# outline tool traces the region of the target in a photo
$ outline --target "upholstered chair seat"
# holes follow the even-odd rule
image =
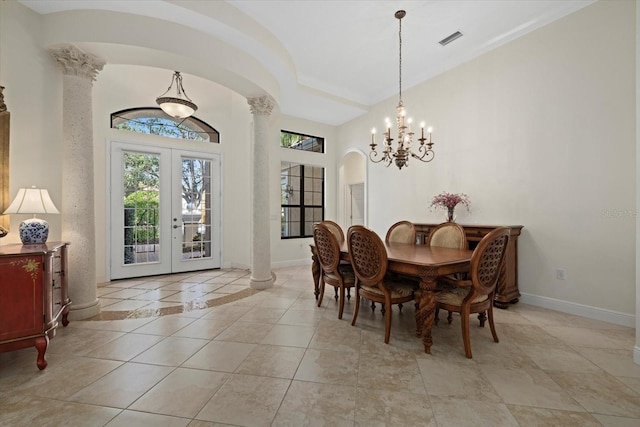
[[[385,285],[387,289],[390,293],[391,299],[399,299],[412,296],[416,289],[415,285],[413,283],[409,283],[396,281],[385,280]],[[384,298],[385,294],[380,288],[373,286],[362,285],[361,288],[367,292],[377,295]]]
[[[464,299],[468,296],[469,292],[469,288],[455,287],[450,287],[451,285],[447,286],[446,286],[445,290],[436,293],[435,297],[437,302],[444,304],[458,305],[462,305]],[[482,302],[488,299],[488,295],[477,295],[471,302],[471,304],[474,304]]]

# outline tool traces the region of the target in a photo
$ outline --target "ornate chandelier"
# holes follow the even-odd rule
[[[395,13],[395,17],[399,20],[399,101],[396,111],[397,139],[397,147],[394,149],[392,145],[393,138],[391,138],[391,122],[389,118],[385,119],[385,128],[383,146],[380,159],[375,140],[376,128],[372,129],[370,160],[375,163],[383,162],[387,167],[394,161],[400,170],[404,166],[408,166],[409,158],[412,157],[423,162],[429,162],[435,157],[432,148],[434,144],[431,139],[432,127],[427,128],[428,138],[425,138],[425,125],[423,121],[420,125],[421,129],[421,137],[416,139],[421,142],[416,153],[412,151],[412,146],[414,133],[412,127],[412,119],[406,117],[407,113],[402,100],[402,21],[406,14],[405,10],[400,10]]]
[[[196,104],[187,96],[182,84],[182,77],[179,71],[175,71],[170,85],[166,92],[158,97],[156,101],[162,110],[169,115],[176,118],[186,118],[192,115],[197,109]],[[167,95],[172,88],[175,81],[176,87],[176,96]]]

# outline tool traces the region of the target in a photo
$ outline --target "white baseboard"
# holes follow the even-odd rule
[[[275,262],[272,262],[271,265],[272,268],[281,268],[310,265],[308,266],[310,266],[312,262],[310,256],[309,258],[305,258],[296,260],[291,260]]]
[[[245,270],[250,270],[250,266],[249,265],[238,263],[233,262],[229,263],[225,263],[223,266],[223,268],[231,268]]]
[[[520,301],[524,303],[584,317],[604,321],[615,324],[636,328],[636,317],[633,315],[585,305],[575,303],[551,298],[538,296],[524,293],[521,293]],[[640,348],[636,348],[636,352],[640,353]],[[639,358],[639,354],[633,356]]]

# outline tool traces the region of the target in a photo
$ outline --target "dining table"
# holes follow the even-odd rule
[[[399,243],[385,243],[388,261],[387,271],[411,277],[419,280],[419,292],[416,292],[416,301],[418,305],[416,313],[417,335],[421,336],[424,347],[426,353],[430,354],[432,343],[432,336],[431,332],[435,316],[435,291],[438,278],[450,274],[468,272],[473,251],[464,249],[455,249],[431,246]],[[315,250],[315,246],[310,244],[312,256],[312,272],[314,283],[314,292],[317,300],[319,293],[320,267]],[[350,261],[349,251],[345,241],[341,245],[340,260]]]

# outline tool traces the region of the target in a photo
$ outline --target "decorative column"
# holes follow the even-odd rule
[[[61,67],[63,74],[63,133],[62,156],[62,197],[61,212],[62,240],[70,242],[68,266],[69,273],[68,277],[69,295],[72,303],[69,315],[71,320],[79,320],[99,314],[100,306],[96,291],[96,268],[94,192],[92,96],[92,85],[98,72],[103,68],[105,62],[94,56],[83,52],[74,46],[69,45],[48,50]]]
[[[274,106],[273,100],[267,96],[248,98],[248,103],[254,119],[253,164],[253,193],[252,216],[252,242],[250,287],[254,289],[266,289],[273,285],[273,276],[271,270],[270,237],[270,220],[269,185],[270,181],[269,172],[269,158],[268,119]]]

